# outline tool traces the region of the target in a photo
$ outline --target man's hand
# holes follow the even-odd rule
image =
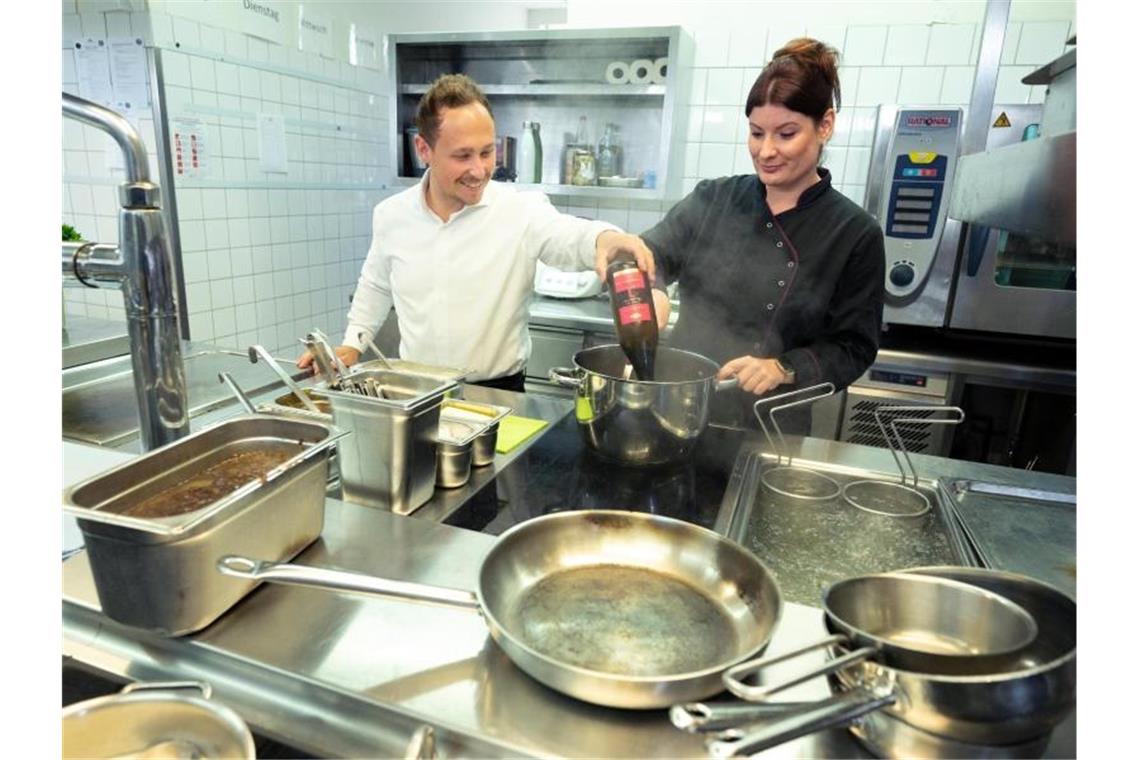
[[[646,272],[651,285],[655,280],[655,263],[652,253],[639,236],[607,229],[596,238],[595,270],[600,280],[606,282],[606,268],[619,250],[627,250],[633,254],[637,262],[639,268]]]
[[[761,358],[750,356],[743,356],[731,360],[721,367],[717,375],[717,380],[724,380],[736,376],[741,390],[758,395],[762,395],[782,384],[791,382],[790,378],[779,366],[777,360],[770,358]]]
[[[351,366],[359,361],[361,355],[361,351],[345,345],[335,347],[334,351],[336,354],[346,366]],[[312,352],[305,351],[297,361],[297,366],[302,369],[309,368],[311,373],[315,375],[318,371]]]
[[[667,293],[657,289],[653,289],[652,294],[657,322],[659,331],[664,331],[668,323],[671,310],[671,305]]]

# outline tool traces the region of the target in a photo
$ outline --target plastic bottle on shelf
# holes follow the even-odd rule
[[[525,121],[523,125],[523,131],[518,150],[518,183],[539,183],[542,179],[542,152],[539,122]]]

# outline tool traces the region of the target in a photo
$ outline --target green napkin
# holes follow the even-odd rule
[[[545,420],[521,417],[514,415],[508,415],[501,420],[499,424],[496,446],[496,453],[507,454],[548,424]]]

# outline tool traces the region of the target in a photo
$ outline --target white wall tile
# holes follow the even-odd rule
[[[184,279],[188,283],[193,283],[206,282],[209,278],[207,258],[204,251],[186,251],[184,250],[182,254],[182,267]]]
[[[897,67],[863,67],[860,72],[858,94],[854,105],[861,106],[875,106],[885,103],[893,103],[897,101],[901,69]]]
[[[107,31],[104,14],[98,13],[83,12],[79,14],[81,37],[91,37],[97,39],[106,39]]]
[[[903,69],[899,85],[898,100],[899,104],[912,104],[916,105],[940,103],[941,92],[944,74],[944,70],[940,67],[908,66]]]
[[[1037,66],[1047,64],[1064,52],[1068,29],[1068,21],[1050,21],[1048,22],[1026,22],[1023,26],[1017,50],[1016,63]]]
[[[134,36],[131,27],[130,16],[129,12],[119,11],[104,14],[104,19],[107,31],[108,38],[126,38]]]
[[[845,40],[847,28],[844,24],[816,23],[810,19],[805,34],[809,37],[819,40],[842,52],[845,44]]]
[[[766,62],[765,58],[768,30],[755,28],[750,25],[736,25],[730,33],[728,56],[727,62],[729,66],[745,67],[754,69],[758,72]]]
[[[705,101],[709,105],[743,106],[744,98],[742,91],[743,70],[739,68],[709,69]]]
[[[239,67],[239,75],[240,93],[243,98],[261,98],[260,82],[260,78],[258,70],[250,67]]]
[[[1006,104],[1015,104],[1028,103],[1031,92],[1031,86],[1022,83],[1021,79],[1034,71],[1035,66],[1011,66],[999,68],[994,98],[995,103]]]
[[[214,61],[210,59],[198,56],[190,56],[189,64],[190,68],[191,84],[194,89],[198,91],[214,91],[216,88],[216,83]]]
[[[872,107],[862,107],[852,109],[852,123],[850,137],[847,144],[851,147],[870,147],[873,141],[877,116],[877,109]]]
[[[829,143],[824,150],[822,158],[822,165],[830,171],[832,175],[832,183],[836,183],[838,179],[843,177],[846,164],[847,154],[847,147],[835,146]]]
[[[699,174],[701,178],[712,178],[731,175],[734,163],[734,146],[729,144],[706,143],[702,145],[699,167]]]
[[[970,65],[974,63],[970,58],[975,26],[974,24],[936,24],[931,27],[929,46],[926,61],[926,65]]]
[[[718,25],[714,26],[706,26],[693,30],[693,35],[695,48],[693,65],[699,67],[722,66],[727,66],[728,51],[730,40],[730,28],[726,25]]]
[[[234,296],[232,283],[232,279],[221,279],[219,280],[211,280],[210,284],[211,306],[213,310],[234,306]]]
[[[192,315],[196,313],[207,312],[212,308],[211,293],[211,287],[209,282],[200,282],[198,283],[188,283],[186,286],[187,311]]]
[[[1005,32],[1000,60],[1000,65],[1011,65],[1016,63],[1019,40],[1023,24],[1019,22],[1014,22],[1010,21],[1007,25]]]
[[[168,49],[174,47],[175,39],[173,28],[173,20],[171,16],[167,14],[159,12],[151,12],[147,14],[149,23],[151,30],[151,43],[157,47]]]
[[[201,311],[189,313],[189,329],[191,340],[206,342],[213,339],[214,334],[212,317],[208,311]]]
[[[199,33],[200,47],[204,50],[219,55],[224,55],[226,51],[225,42],[225,34],[223,30],[217,27],[203,24],[199,28]]]
[[[830,143],[836,145],[847,145],[850,139],[852,126],[853,113],[851,107],[844,107],[839,110],[836,115],[835,125]]]
[[[239,67],[233,63],[219,61],[215,63],[216,83],[216,88],[218,92],[233,96],[237,96],[241,94],[239,75]],[[240,110],[236,108],[233,110]]]
[[[685,157],[683,167],[683,177],[689,177],[698,176],[698,167],[700,147],[700,142],[690,142],[685,144]]]
[[[973,66],[950,66],[945,69],[940,99],[940,104],[955,105],[968,105],[971,95],[975,71]]]
[[[745,120],[739,106],[705,106],[703,124],[700,138],[702,143],[735,143],[743,139],[745,127]]]
[[[175,44],[183,49],[196,49],[200,48],[200,25],[195,22],[175,16],[171,17],[172,30]]]
[[[184,219],[179,220],[179,230],[181,245],[184,253],[188,251],[204,251],[206,247],[205,238],[205,226],[204,222]]]
[[[843,104],[855,104],[858,94],[859,79],[861,69],[857,67],[852,67],[840,66],[839,71],[840,95]]]
[[[221,307],[215,306],[215,310],[212,312],[214,333],[217,337],[228,337],[232,338],[237,328],[235,314],[235,310],[232,305]]]
[[[805,36],[806,30],[806,18],[802,20],[774,20],[768,26],[767,50],[764,59],[765,63],[772,59],[776,51],[782,48],[791,40]]]
[[[845,43],[842,52],[842,61],[845,66],[878,66],[883,64],[888,28],[884,26],[850,26],[847,31]]]
[[[62,14],[62,41],[65,46],[83,37],[81,19],[79,15],[75,12]]]
[[[248,218],[242,217],[231,217],[228,221],[228,244],[231,248],[235,248],[239,247],[247,249],[250,245],[250,223]],[[245,273],[252,271],[251,267]]]
[[[162,57],[164,83],[168,85],[175,85],[183,87],[191,87],[191,75],[190,60],[188,56],[178,52],[169,51],[164,53]]]
[[[227,29],[224,32],[224,48],[226,56],[238,60],[242,60],[248,57],[247,39],[245,34],[239,31]]]
[[[629,224],[628,231],[635,234],[640,234],[646,231],[659,222],[663,216],[660,211],[642,210],[632,209],[629,213]]]
[[[847,148],[845,168],[843,179],[843,184],[866,184],[870,163],[870,148],[856,147]]]
[[[211,254],[211,278],[221,276],[221,272],[215,270],[212,261],[213,257],[219,255],[227,249],[229,244],[228,221],[223,218],[205,220],[206,248]],[[224,274],[228,276],[230,272],[227,264]]]
[[[734,148],[734,162],[732,172],[733,175],[749,174],[755,173],[755,169],[749,151],[747,141],[743,141]]]
[[[898,25],[889,27],[883,61],[884,65],[909,66],[922,65],[925,61],[929,39],[930,29],[927,25]]]

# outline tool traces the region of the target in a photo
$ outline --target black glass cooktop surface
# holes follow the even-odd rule
[[[575,418],[570,413],[544,433],[527,451],[503,470],[481,490],[443,521],[447,524],[496,535],[525,520],[553,512],[583,509],[619,509],[652,513],[687,521],[712,529],[716,522],[736,456],[747,433],[734,428],[708,427],[689,461],[680,464],[654,467],[634,467],[604,459],[585,447]]]

